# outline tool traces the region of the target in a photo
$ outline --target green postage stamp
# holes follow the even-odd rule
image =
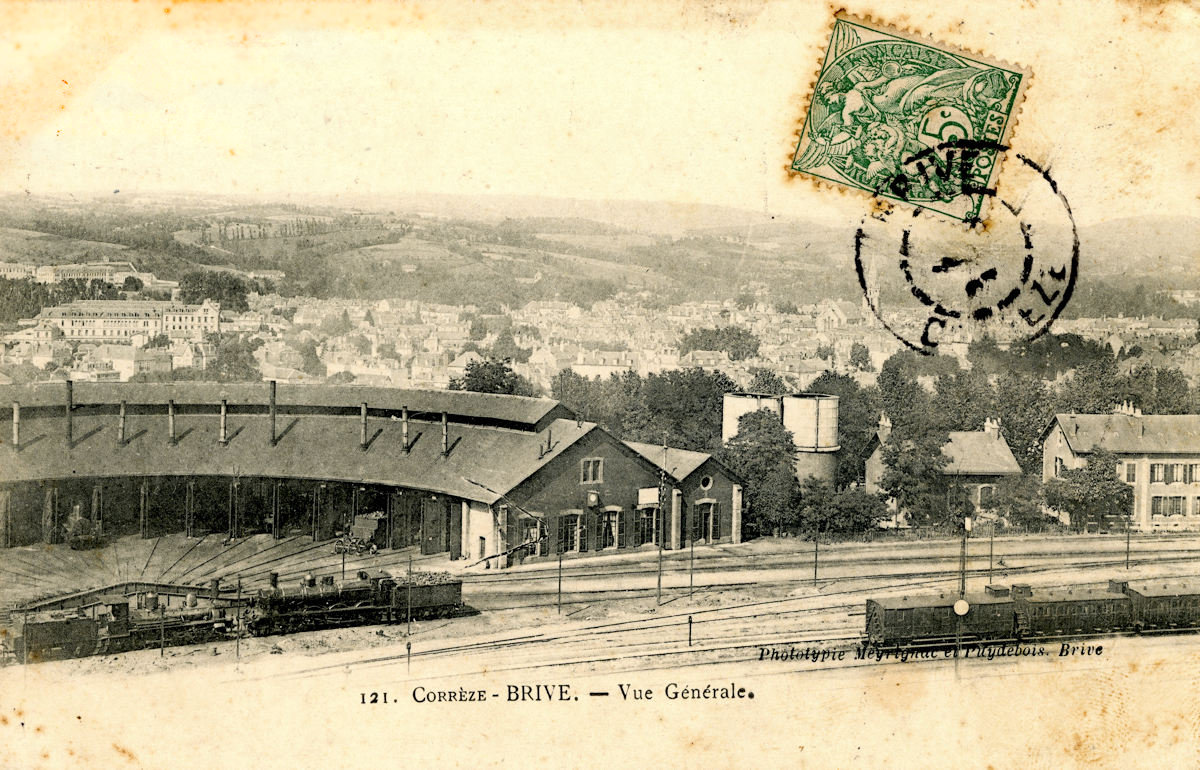
[[[791,172],[937,212],[970,225],[985,217],[987,199],[994,194],[999,164],[1030,76],[1028,71],[841,14],[837,15],[792,161]]]

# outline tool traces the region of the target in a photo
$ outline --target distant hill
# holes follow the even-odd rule
[[[1168,217],[1120,218],[1081,229],[1081,260],[1087,260],[1089,270],[1102,277],[1121,277],[1174,288],[1200,288],[1200,218]]]
[[[473,220],[534,219],[589,220],[639,232],[681,235],[690,230],[717,227],[743,227],[749,224],[769,223],[771,218],[760,213],[736,208],[704,204],[691,204],[657,201],[609,201],[553,198],[536,196],[467,196],[434,194],[422,195],[391,196],[373,200],[372,208],[382,207],[398,211],[420,212],[442,217]]]
[[[859,291],[852,267],[855,221],[834,221],[773,216],[750,210],[703,204],[562,199],[534,196],[449,195],[359,196],[290,196],[286,202],[175,195],[139,203],[61,199],[28,201],[10,196],[0,199],[0,223],[23,227],[44,222],[53,236],[27,230],[0,230],[0,259],[56,263],[118,255],[167,279],[208,264],[241,269],[281,269],[287,273],[293,290],[321,295],[384,296],[409,295],[477,301],[460,293],[468,287],[504,303],[535,297],[604,296],[608,290],[653,288],[668,300],[727,298],[751,289],[770,301],[812,302],[827,297],[857,300]],[[1200,218],[1145,217],[1117,219],[1081,228],[1080,311],[1127,303],[1111,291],[1141,284],[1150,295],[1164,288],[1200,288]],[[336,217],[350,213],[379,215],[380,226],[285,238],[273,237],[240,241],[221,249],[186,241],[198,222],[212,222],[224,217]],[[950,251],[959,245],[952,232],[942,246]],[[62,221],[75,226],[64,238]],[[108,237],[124,242],[129,248],[101,240]]]

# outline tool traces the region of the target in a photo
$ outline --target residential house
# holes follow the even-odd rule
[[[1022,471],[1003,436],[998,421],[988,418],[982,431],[952,431],[942,450],[948,461],[941,473],[963,487],[978,512],[993,499],[998,484],[1007,479],[1019,477]],[[883,457],[883,445],[890,436],[891,425],[886,416],[881,416],[879,431],[866,448],[865,487],[868,492],[877,493],[882,491],[881,486],[886,467]]]
[[[1200,415],[1144,415],[1130,404],[1121,404],[1113,414],[1058,414],[1042,433],[1043,481],[1061,477],[1065,470],[1083,467],[1095,451],[1103,449],[1116,455],[1119,462],[1113,472],[1131,486],[1134,492],[1131,525],[1137,531],[1200,530]]]

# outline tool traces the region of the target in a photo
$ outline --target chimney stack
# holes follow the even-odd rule
[[[65,414],[66,420],[66,437],[68,444],[73,443],[73,381],[69,379],[66,382]]]
[[[173,445],[177,442],[177,438],[175,418],[175,404],[174,400],[168,400],[168,424],[169,442]]]
[[[223,445],[228,443],[227,424],[227,400],[222,398],[220,408],[220,418],[219,441]]]
[[[403,406],[401,419],[402,425],[402,443],[404,452],[408,453],[410,449],[409,438],[409,419],[407,406]]]
[[[448,456],[449,450],[448,425],[448,416],[446,412],[442,412],[442,457]]]
[[[20,405],[15,400],[12,404],[12,445],[15,451],[20,449]]]
[[[270,429],[270,445],[275,446],[277,442],[276,423],[277,408],[276,399],[277,384],[275,380],[271,380],[269,384],[269,407]]]
[[[126,401],[122,400],[119,407],[118,443],[123,446],[126,442],[126,412],[127,410]]]
[[[368,446],[368,404],[364,401],[360,406],[360,448],[365,451]]]

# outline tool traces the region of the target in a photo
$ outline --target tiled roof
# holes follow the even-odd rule
[[[1050,428],[1056,423],[1061,426],[1067,442],[1075,453],[1089,453],[1098,447],[1119,454],[1175,453],[1180,454],[1200,453],[1200,415],[1057,414]]]
[[[1020,474],[1021,469],[1003,437],[986,431],[955,431],[949,433],[949,441],[943,446],[942,452],[950,459],[943,473],[957,475],[997,475]]]
[[[487,394],[464,391],[430,390],[345,386],[279,384],[276,401],[283,412],[288,407],[355,407],[366,401],[370,409],[399,410],[406,405],[411,412],[440,413],[481,421],[514,423],[532,427],[548,416],[569,418],[573,414],[553,399]],[[268,404],[269,383],[178,382],[174,383],[75,383],[73,398],[76,405],[117,404],[123,400],[131,404],[164,404],[173,399],[177,405],[217,405],[224,398],[231,407]],[[65,403],[65,385],[60,383],[38,385],[0,387],[0,405],[18,401],[23,407],[59,406]]]
[[[281,415],[277,421],[278,443],[271,447],[269,420],[265,414],[232,414],[227,418],[229,442],[223,447],[219,442],[219,416],[184,414],[176,415],[177,444],[169,445],[166,414],[128,414],[126,428],[127,444],[118,445],[118,419],[115,415],[79,413],[73,419],[74,444],[67,445],[64,419],[59,415],[21,416],[21,450],[13,451],[7,424],[0,438],[0,482],[83,477],[240,475],[385,484],[431,491],[491,504],[597,427],[571,419],[555,419],[538,432],[465,424],[449,425],[450,456],[443,458],[440,421],[410,421],[410,452],[404,453],[400,421],[373,417],[368,424],[368,450],[361,450],[359,417],[325,414]],[[553,433],[553,451],[543,455],[549,431]]]
[[[663,446],[645,443],[627,441],[623,442],[640,455],[678,480],[683,480],[711,458],[711,454],[668,447],[664,458]]]

